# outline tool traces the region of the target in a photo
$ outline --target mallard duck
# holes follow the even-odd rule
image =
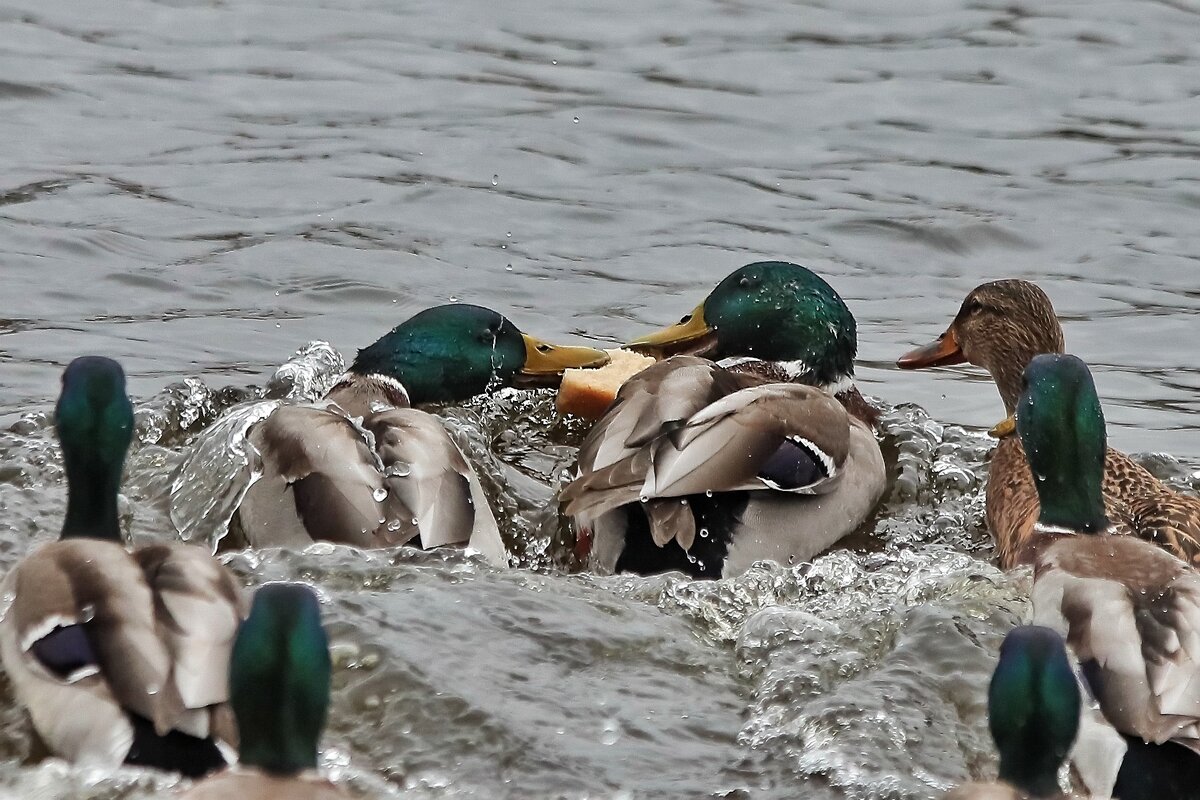
[[[473,469],[435,416],[407,406],[463,400],[500,386],[553,386],[567,367],[602,366],[608,357],[594,348],[552,346],[521,332],[501,314],[482,307],[456,303],[423,310],[359,353],[348,371],[318,404],[281,406],[249,429],[244,493],[230,523],[230,534],[220,542],[221,548],[306,545],[317,539],[369,548],[414,543],[425,548],[465,542],[500,566],[508,561],[491,509]]]
[[[40,742],[50,753],[74,761],[113,767],[123,762],[175,770],[194,777],[226,763],[216,743],[237,741],[225,703],[228,698],[227,663],[241,615],[239,586],[230,573],[203,549],[178,543],[153,544],[129,551],[124,546],[117,513],[118,489],[135,422],[121,367],[109,358],[83,357],[68,365],[54,416],[68,482],[68,504],[60,540],[37,548],[8,573],[0,590],[4,605],[0,625],[0,657],[19,703],[27,709]]]
[[[331,664],[327,637],[321,623],[319,601],[310,588],[299,584],[266,584],[255,593],[250,613],[238,632],[229,667],[232,706],[240,737],[238,766],[206,779],[181,795],[186,800],[276,800],[336,800],[350,796],[316,774],[318,745],[326,720],[330,692]]]
[[[944,795],[944,800],[1025,800],[1029,798],[1061,797],[1057,776],[1073,745],[1079,725],[1081,706],[1081,696],[1061,637],[1054,631],[1040,626],[1018,626],[1008,633],[1001,646],[1000,655],[988,692],[989,726],[999,754],[999,783],[965,785]]]
[[[1009,418],[993,430],[1001,438],[991,458],[986,493],[986,513],[1002,569],[1012,567],[1032,537],[1039,512],[1037,494],[1019,438],[1012,435],[1012,416],[1018,396],[1022,372],[1035,354],[1064,352],[1063,332],[1048,296],[1035,284],[1022,280],[1000,280],[979,285],[968,295],[951,325],[936,341],[903,355],[896,364],[904,370],[969,362],[988,371],[996,383]],[[1133,531],[1193,564],[1200,564],[1200,499],[1176,493],[1125,454],[1108,449],[1102,489],[1110,515],[1137,520]]]
[[[1078,755],[1073,760],[1091,793],[1103,796],[1115,784],[1115,795],[1123,800],[1194,798],[1200,786],[1200,576],[1193,568],[1147,541],[1120,533],[1137,523],[1106,512],[1102,489],[1106,444],[1104,416],[1087,366],[1074,355],[1036,355],[1025,370],[1024,385],[1016,407],[1016,427],[1035,474],[1041,508],[1025,558],[1034,565],[1033,621],[1063,634],[1080,665],[1081,673],[1106,722],[1121,735],[1128,750],[1124,759],[1085,768]]]
[[[627,381],[580,447],[578,477],[561,493],[568,514],[574,515],[592,564],[602,570],[647,573],[678,569],[699,578],[738,575],[759,559],[787,563],[807,561],[853,531],[870,516],[885,488],[885,466],[872,427],[876,414],[853,386],[856,322],[837,292],[805,267],[784,262],[758,262],[734,271],[679,323],[627,345],[665,358]]]

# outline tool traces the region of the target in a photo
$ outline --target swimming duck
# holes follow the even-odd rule
[[[474,471],[436,416],[408,406],[467,399],[496,387],[554,386],[568,367],[600,366],[608,361],[603,351],[585,347],[557,347],[522,333],[500,313],[477,306],[456,303],[423,310],[359,353],[348,371],[318,404],[280,406],[249,429],[244,493],[220,547],[304,546],[318,539],[369,548],[415,543],[425,548],[466,542],[496,565],[508,563],[493,514]]]
[[[1150,542],[1120,533],[1137,522],[1106,512],[1102,489],[1106,442],[1104,418],[1089,369],[1081,360],[1067,354],[1035,355],[1024,372],[1024,384],[1016,406],[1016,427],[1033,470],[1043,478],[1036,482],[1041,508],[1025,559],[1034,565],[1033,621],[1063,634],[1079,663],[1081,673],[1106,722],[1121,735],[1127,751],[1123,759],[1085,769],[1079,757],[1073,759],[1091,793],[1105,796],[1111,787],[1122,800],[1194,798],[1200,783],[1200,573]]]
[[[757,262],[734,271],[677,324],[630,343],[627,347],[665,358],[627,381],[580,447],[578,476],[561,494],[567,513],[574,516],[592,565],[604,571],[651,573],[677,569],[699,578],[739,575],[758,559],[787,564],[809,560],[853,531],[869,517],[885,489],[885,466],[873,429],[876,414],[853,386],[856,322],[838,294],[823,280],[803,266],[782,262]]]
[[[18,702],[28,710],[37,735],[48,752],[68,760],[111,767],[125,762],[199,775],[226,764],[216,743],[237,741],[228,711],[227,663],[242,612],[239,585],[227,570],[202,548],[176,543],[157,543],[127,551],[119,525],[117,506],[119,484],[135,421],[121,366],[108,358],[82,357],[67,366],[54,416],[68,483],[67,511],[59,540],[36,549],[8,573],[1,588],[0,657]]]
[[[289,800],[338,800],[350,796],[316,773],[318,745],[326,720],[330,694],[331,664],[327,636],[321,624],[319,601],[310,588],[300,584],[266,584],[255,593],[250,613],[238,632],[229,667],[232,706],[239,733],[239,764],[192,787],[181,796],[185,800],[272,800],[285,797]]]
[[[968,362],[986,369],[993,378],[1010,417],[993,430],[1001,438],[991,458],[986,493],[986,512],[988,524],[996,543],[1001,568],[1011,568],[1032,537],[1039,510],[1032,476],[1018,437],[1013,434],[1012,416],[1020,389],[1022,372],[1035,354],[1064,352],[1063,332],[1047,294],[1034,284],[1023,280],[1000,280],[979,285],[968,295],[951,325],[936,341],[903,355],[896,364],[904,370]],[[1102,492],[1110,515],[1136,520],[1133,531],[1192,564],[1200,564],[1200,499],[1176,493],[1128,456],[1114,449],[1107,450]]]
[[[1061,637],[1054,630],[1037,626],[1018,626],[1006,635],[988,691],[989,726],[999,754],[999,783],[965,785],[944,795],[944,800],[1020,800],[1062,797],[1058,782],[1058,771],[1067,758],[1078,731],[1081,708],[1081,695]]]

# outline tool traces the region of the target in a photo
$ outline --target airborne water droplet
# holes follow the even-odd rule
[[[492,177],[491,183],[493,186],[497,186],[499,178],[498,174],[494,174]]]
[[[574,116],[573,118],[573,122],[574,124],[578,124],[580,122],[580,118],[578,116]]]

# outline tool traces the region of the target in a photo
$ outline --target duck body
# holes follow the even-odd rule
[[[1195,797],[1200,769],[1200,574],[1169,552],[1135,536],[1123,535],[1108,515],[1102,487],[1107,454],[1103,416],[1089,370],[1078,358],[1061,355],[1038,355],[1027,366],[1015,422],[1033,470],[1042,478],[1035,484],[1041,504],[1029,560],[1034,566],[1033,621],[1061,633],[1079,663],[1079,671],[1102,716],[1082,728],[1073,762],[1090,793],[1104,797],[1173,799]],[[1164,513],[1146,502],[1146,513]]]
[[[17,565],[4,579],[0,595],[13,598],[0,621],[0,656],[19,703],[28,709],[34,727],[47,750],[70,761],[111,767],[124,763],[152,766],[196,776],[226,764],[215,743],[237,743],[225,703],[228,698],[227,662],[240,618],[239,588],[230,574],[201,548],[179,544],[156,544],[130,551],[116,542],[73,539],[45,544]]]
[[[1024,280],[1001,280],[980,285],[969,294],[948,329],[936,341],[908,352],[897,361],[900,368],[911,369],[967,363],[985,368],[994,379],[1010,419],[996,429],[1011,428],[1011,418],[1020,390],[1023,371],[1035,355],[1063,353],[1064,336],[1049,297],[1036,285]],[[1193,565],[1200,565],[1200,499],[1174,491],[1126,454],[1107,447],[1102,486],[1104,502],[1117,534],[1132,535],[1152,542]],[[999,565],[1006,569],[1029,561],[1028,550],[1034,541],[1040,503],[1032,472],[1018,436],[1004,435],[993,453],[989,468],[985,501],[988,526],[996,543]]]
[[[232,575],[203,549],[176,543],[150,545],[130,550],[124,546],[117,516],[117,493],[133,427],[133,412],[120,366],[107,358],[78,358],[67,367],[55,416],[68,482],[67,512],[60,540],[35,549],[7,574],[0,589],[0,660],[12,683],[16,699],[28,711],[38,738],[49,752],[72,761],[110,767],[129,762],[198,776],[225,764],[217,742],[235,743],[237,737],[226,702],[230,698],[227,666],[242,612],[239,587]]]
[[[868,519],[886,488],[886,469],[870,423],[846,409],[870,410],[851,383],[854,321],[830,286],[801,266],[765,261],[735,271],[683,323],[629,345],[667,355],[678,346],[701,355],[723,355],[719,362],[695,355],[673,355],[628,380],[580,448],[578,476],[561,496],[590,548],[590,565],[604,571],[651,573],[677,569],[699,578],[738,575],[760,559],[789,564],[807,561],[837,542]],[[755,342],[731,343],[729,338],[738,328],[757,338],[766,323],[745,320],[778,309],[804,320],[797,331],[782,331],[789,342],[756,349]],[[740,299],[739,325],[713,324],[711,318]],[[808,320],[812,302],[822,311]],[[826,389],[842,391],[842,402]]]
[[[411,544],[424,548],[466,544],[497,566],[507,565],[507,554],[494,517],[476,473],[437,417],[411,405],[462,400],[496,387],[554,385],[565,368],[605,364],[604,352],[589,348],[555,347],[521,333],[502,315],[481,307],[457,304],[424,310],[360,352],[350,369],[318,403],[278,406],[259,415],[245,429],[241,463],[232,465],[237,489],[230,492],[229,529],[218,533],[217,549],[274,546],[301,547],[318,540],[369,548]],[[217,424],[209,435],[226,439],[238,426]],[[219,451],[239,451],[222,445]]]

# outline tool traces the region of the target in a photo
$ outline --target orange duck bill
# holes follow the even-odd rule
[[[897,360],[897,366],[902,369],[916,369],[965,363],[966,359],[959,345],[952,328],[948,330],[931,343],[912,350],[906,353]]]

